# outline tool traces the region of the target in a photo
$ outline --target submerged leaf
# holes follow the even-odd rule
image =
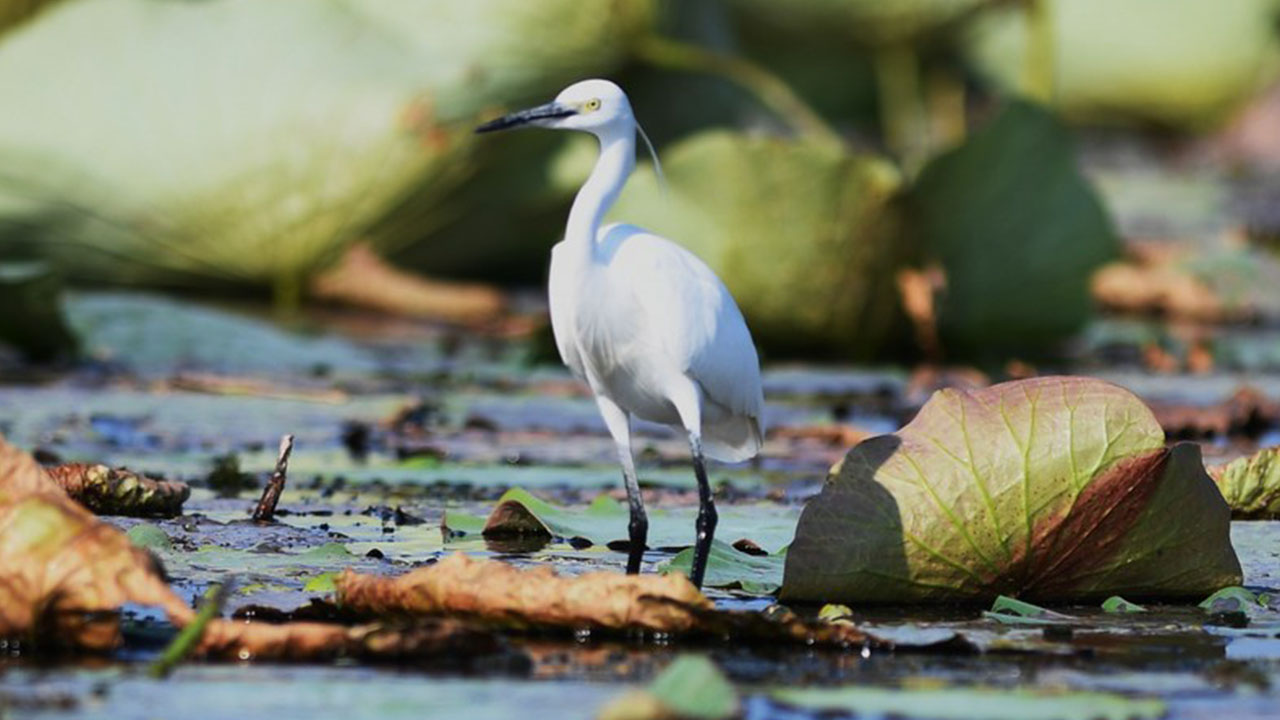
[[[823,491],[806,506],[787,556],[782,599],[822,602],[910,602],[982,601],[1006,594],[1040,601],[1099,600],[1120,591],[1139,597],[1194,597],[1240,581],[1241,569],[1229,539],[1229,511],[1202,467],[1198,447],[1184,443],[1166,449],[1162,432],[1152,413],[1132,394],[1109,383],[1085,378],[1043,377],[971,391],[945,390],[935,394],[912,422],[896,433],[867,440],[851,450]]]
[[[1232,511],[1234,517],[1252,519],[1268,519],[1280,517],[1280,447],[1271,447],[1260,450],[1253,455],[1236,459],[1226,464],[1210,467],[1209,472]]]

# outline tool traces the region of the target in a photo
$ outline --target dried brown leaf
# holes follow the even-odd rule
[[[283,624],[214,620],[207,628],[195,653],[205,657],[231,660],[292,661],[314,661],[347,658],[370,660],[391,660],[404,658],[447,657],[453,658],[493,653],[501,648],[498,637],[492,633],[453,619],[428,619],[405,625],[375,623],[351,626],[314,622],[294,622]]]
[[[683,575],[626,575],[610,572],[594,572],[571,578],[559,577],[549,566],[523,570],[504,563],[474,560],[462,554],[454,554],[431,566],[424,567],[397,578],[364,575],[348,570],[336,580],[339,604],[355,612],[379,615],[412,614],[443,614],[464,616],[501,624],[623,629],[633,628],[664,632],[687,631],[696,625],[695,611],[713,606]]]
[[[17,637],[99,651],[113,647],[119,640],[117,610],[124,602],[160,607],[178,624],[186,624],[194,614],[169,588],[153,556],[133,546],[121,531],[102,522],[82,506],[71,500],[30,456],[0,440],[0,637]]]

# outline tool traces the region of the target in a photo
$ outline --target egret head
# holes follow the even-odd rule
[[[527,126],[587,131],[601,136],[613,129],[632,128],[635,122],[627,96],[615,83],[601,79],[590,79],[575,83],[562,91],[552,102],[504,116],[476,128],[476,132],[481,133]]]

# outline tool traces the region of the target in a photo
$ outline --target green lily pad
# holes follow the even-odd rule
[[[1091,186],[1078,169],[1069,133],[1049,111],[1027,102],[1011,101],[986,125],[969,136],[962,146],[933,158],[922,171],[909,196],[910,216],[923,247],[939,259],[946,274],[946,288],[938,302],[938,329],[949,350],[971,356],[1002,358],[1011,353],[1023,355],[1046,349],[1082,328],[1091,313],[1090,277],[1104,263],[1118,257],[1120,245],[1107,214]]]
[[[1147,612],[1147,608],[1131,602],[1117,595],[1107,598],[1102,604],[1102,609],[1108,613],[1140,613]]]
[[[1210,468],[1209,472],[1232,511],[1234,517],[1250,519],[1272,519],[1280,517],[1280,447],[1269,447],[1261,450],[1250,456],[1239,458],[1226,464]]]
[[[859,716],[885,716],[908,719],[917,718],[932,720],[1141,720],[1162,718],[1167,711],[1165,704],[1157,699],[1132,698],[1112,693],[982,689],[974,688],[918,689],[892,689],[858,686],[823,688],[778,689],[769,694],[777,701],[815,711],[855,713]]]
[[[307,580],[303,587],[303,592],[318,594],[331,594],[336,593],[336,585],[335,580],[339,573],[333,572],[327,572],[315,576]]]
[[[1141,597],[1191,598],[1240,581],[1241,567],[1229,540],[1229,510],[1202,467],[1198,446],[1183,443],[1166,449],[1160,425],[1140,400],[1120,387],[1088,378],[1044,377],[972,391],[946,390],[936,393],[912,422],[896,433],[866,440],[848,453],[837,476],[806,506],[787,556],[781,599],[821,602],[944,602],[989,600],[1002,594],[1047,601],[1096,601],[1121,591]]]
[[[861,43],[874,46],[898,43],[912,43],[958,23],[991,0],[916,0],[889,2],[881,0],[797,0],[783,4],[761,0],[732,0],[732,5],[756,22],[806,29],[813,32],[832,31],[841,33]]]
[[[708,557],[704,585],[710,587],[740,590],[744,593],[763,596],[776,594],[781,585],[785,560],[785,553],[765,555],[753,555],[739,551],[729,544],[719,540],[713,540]],[[686,548],[669,560],[660,564],[658,570],[663,574],[678,572],[688,575],[692,572],[693,548]]]

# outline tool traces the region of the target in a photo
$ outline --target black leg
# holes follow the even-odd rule
[[[627,567],[627,574],[639,574],[641,563],[646,547],[648,524],[646,515],[642,502],[630,502],[629,549]]]
[[[701,588],[718,518],[711,491],[703,457],[700,439],[694,438],[691,442],[693,461],[699,492],[699,510],[696,522],[696,534],[691,580],[695,587]]]

